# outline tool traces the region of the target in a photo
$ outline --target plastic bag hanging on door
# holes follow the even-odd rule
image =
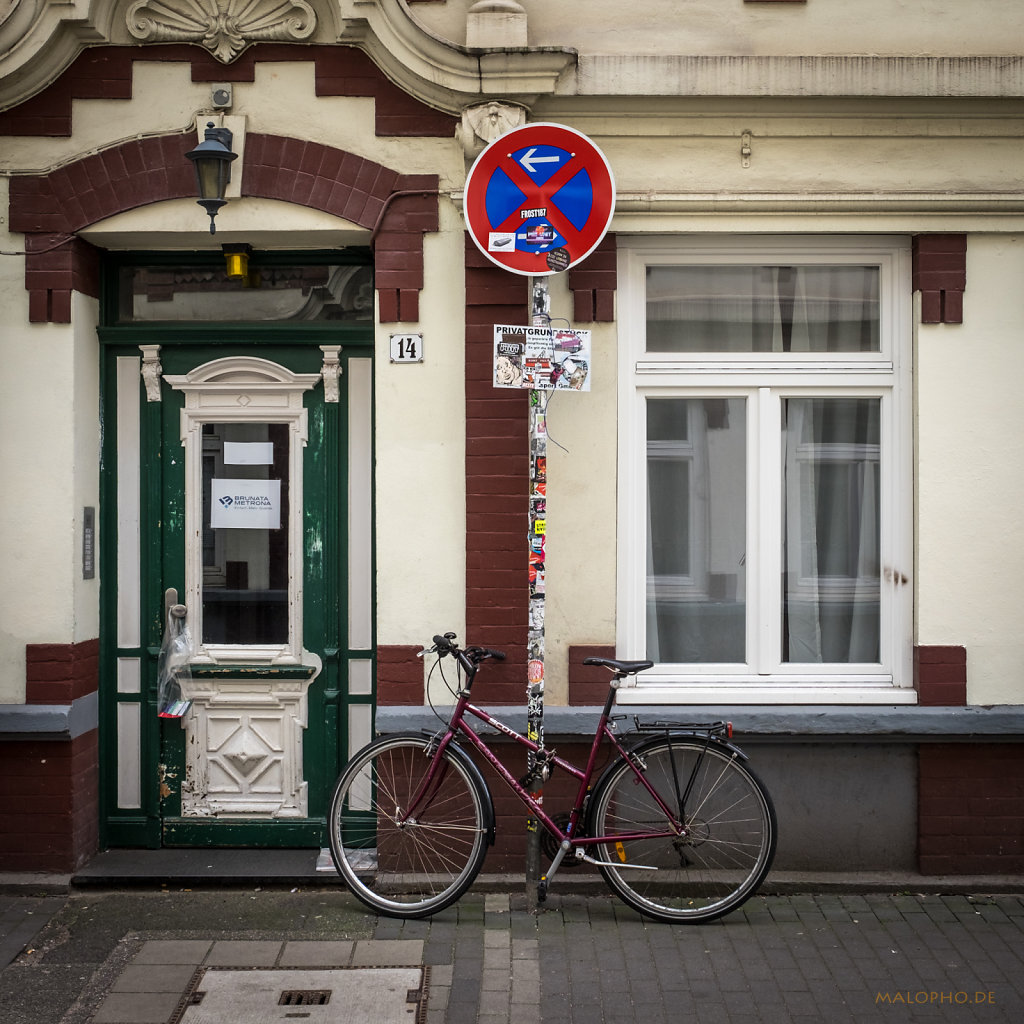
[[[182,697],[182,683],[190,680],[191,637],[185,618],[186,610],[184,605],[174,604],[168,610],[165,630],[158,658],[158,715],[163,718],[182,718],[191,706],[191,701]]]

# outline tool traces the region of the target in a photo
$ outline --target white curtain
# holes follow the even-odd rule
[[[784,497],[783,662],[797,663],[876,663],[879,659],[880,590],[879,586],[878,399],[790,399],[784,401],[783,481]]]

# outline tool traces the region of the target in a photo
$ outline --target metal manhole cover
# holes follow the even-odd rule
[[[428,982],[426,968],[418,967],[304,969],[300,968],[250,969],[208,967],[200,969],[171,1024],[288,1024],[305,1021],[315,1024],[417,1024],[425,1019]]]

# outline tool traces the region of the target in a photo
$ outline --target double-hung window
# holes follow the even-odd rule
[[[913,702],[911,588],[913,490],[910,375],[911,325],[908,239],[859,237],[620,240],[619,650],[656,663],[623,700],[678,702]]]

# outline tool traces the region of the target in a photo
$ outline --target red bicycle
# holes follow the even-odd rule
[[[606,666],[613,674],[585,767],[576,766],[514,730],[470,702],[473,683],[482,662],[505,654],[482,647],[459,648],[452,633],[434,637],[429,652],[456,659],[461,681],[447,726],[435,734],[393,734],[370,743],[352,758],[335,785],[329,812],[330,843],[336,867],[352,893],[371,909],[388,916],[411,918],[427,916],[455,903],[473,883],[495,834],[494,804],[486,781],[463,744],[475,749],[513,791],[552,838],[558,849],[537,888],[541,900],[566,857],[595,865],[616,895],[641,913],[669,923],[710,921],[737,908],[756,891],[770,868],[776,845],[776,821],[771,797],[732,741],[729,723],[636,722],[636,730],[619,737],[611,714],[622,679],[651,667],[652,662],[588,658],[585,663]],[[516,779],[466,717],[475,718],[532,752],[533,771],[545,778],[555,770],[567,772],[580,783],[565,825],[556,823],[526,791],[534,778]],[[617,755],[594,783],[600,747],[609,742]]]

